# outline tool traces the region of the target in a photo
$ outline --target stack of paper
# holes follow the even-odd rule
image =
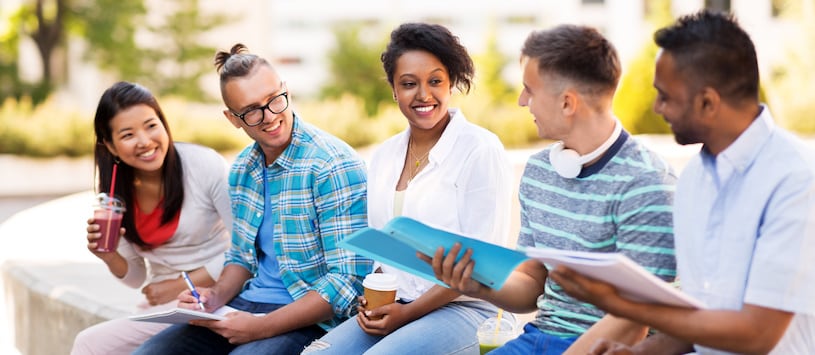
[[[380,230],[372,228],[362,228],[339,243],[340,247],[348,249],[364,256],[445,286],[442,282],[436,279],[432,267],[417,257],[417,252],[432,256],[440,245],[448,250],[456,243],[461,243],[463,247],[458,258],[468,249],[473,249],[472,259],[476,261],[472,279],[494,289],[500,289],[513,270],[523,262],[532,259],[538,260],[549,268],[564,265],[586,276],[607,282],[615,286],[622,296],[634,301],[665,304],[683,307],[704,308],[703,303],[683,293],[666,282],[658,278],[624,255],[617,253],[599,253],[537,248],[527,248],[522,252],[434,228],[407,217],[396,217]]]

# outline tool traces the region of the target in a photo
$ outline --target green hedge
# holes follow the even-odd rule
[[[27,99],[19,100],[7,99],[0,107],[0,153],[36,157],[69,156],[73,157],[91,155],[93,150],[93,113],[64,108],[49,99],[36,107]],[[374,145],[404,129],[407,123],[395,103],[384,103],[375,117],[367,117],[361,99],[347,95],[337,99],[302,101],[293,101],[293,108],[306,120],[336,135],[355,147],[362,147]],[[239,150],[251,141],[243,131],[232,126],[222,115],[223,108],[218,105],[205,105],[169,99],[160,99],[161,103],[175,140],[197,143],[225,152]],[[501,137],[507,147],[519,147],[534,144],[537,140],[536,129],[528,110],[511,104],[499,105],[488,105],[485,100],[477,95],[468,96],[456,95],[451,106],[461,107],[470,120],[491,130]]]

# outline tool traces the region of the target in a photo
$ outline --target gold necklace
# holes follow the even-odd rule
[[[412,140],[412,136],[409,140],[409,143],[408,152],[410,155],[415,161],[415,168],[419,169],[418,168],[419,166],[429,155],[430,150],[432,150],[432,147],[425,152],[422,156],[417,158],[413,153],[409,147],[413,146]]]
[[[415,160],[415,165],[411,170],[410,175],[408,181],[408,185],[416,175],[422,162],[428,158],[429,153],[432,149],[432,145],[422,156],[417,158],[415,154],[411,151],[411,147],[414,146],[412,137],[409,137],[408,149],[407,150],[410,157]]]

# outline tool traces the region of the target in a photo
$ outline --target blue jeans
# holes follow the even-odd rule
[[[198,355],[209,354],[242,354],[247,355],[270,354],[299,354],[305,346],[325,333],[319,326],[314,325],[269,338],[258,340],[240,345],[230,344],[227,340],[208,328],[182,324],[177,324],[168,328],[151,338],[134,351],[133,354],[145,355],[160,354],[194,354]],[[285,305],[269,304],[251,302],[236,296],[228,305],[236,309],[252,313],[269,313]]]
[[[529,354],[552,355],[559,355],[565,352],[568,347],[576,340],[576,337],[572,338],[562,338],[544,333],[530,323],[527,323],[524,327],[524,333],[519,336],[515,339],[508,342],[503,346],[489,352],[488,355],[525,355]]]
[[[303,354],[315,355],[334,354],[342,355],[369,354],[479,354],[479,346],[476,332],[479,325],[486,319],[496,315],[497,309],[491,304],[480,301],[467,301],[465,302],[452,302],[425,315],[425,316],[403,326],[387,336],[369,335],[360,328],[355,317],[347,320],[310,345]]]

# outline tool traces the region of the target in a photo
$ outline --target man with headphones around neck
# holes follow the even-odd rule
[[[522,49],[523,89],[518,101],[520,106],[527,107],[534,117],[540,138],[558,141],[529,158],[520,184],[521,225],[518,247],[539,247],[585,251],[623,253],[664,280],[671,281],[677,276],[673,250],[672,209],[675,175],[664,161],[630,136],[612,112],[612,101],[621,72],[616,50],[597,30],[585,26],[561,25],[548,30],[531,32]],[[454,262],[460,246],[453,246],[446,259],[440,251],[430,261],[438,278],[461,293],[484,299],[512,312],[529,312],[537,310],[536,318],[524,327],[524,334],[489,354],[561,354],[604,315],[603,311],[567,296],[549,277],[545,265],[533,260],[523,263],[515,270],[500,290],[493,290],[468,277],[476,260],[470,260],[471,250],[458,262]],[[620,324],[601,336],[629,342],[637,341],[630,334],[644,335],[637,324],[615,319]],[[580,340],[575,347],[592,342]]]
[[[683,291],[704,303],[705,309],[692,309],[637,302],[621,298],[612,286],[560,267],[549,275],[567,292],[612,314],[651,326],[660,331],[632,347],[608,341],[597,343],[591,354],[679,354],[692,353],[701,355],[748,354],[815,354],[815,212],[815,155],[808,144],[779,125],[774,112],[759,99],[760,77],[757,50],[750,36],[733,14],[702,10],[679,17],[674,23],[657,31],[652,39],[661,48],[656,58],[653,85],[658,94],[653,110],[670,124],[676,142],[681,145],[702,143],[699,152],[688,161],[677,184],[674,218],[676,241],[675,250]]]

